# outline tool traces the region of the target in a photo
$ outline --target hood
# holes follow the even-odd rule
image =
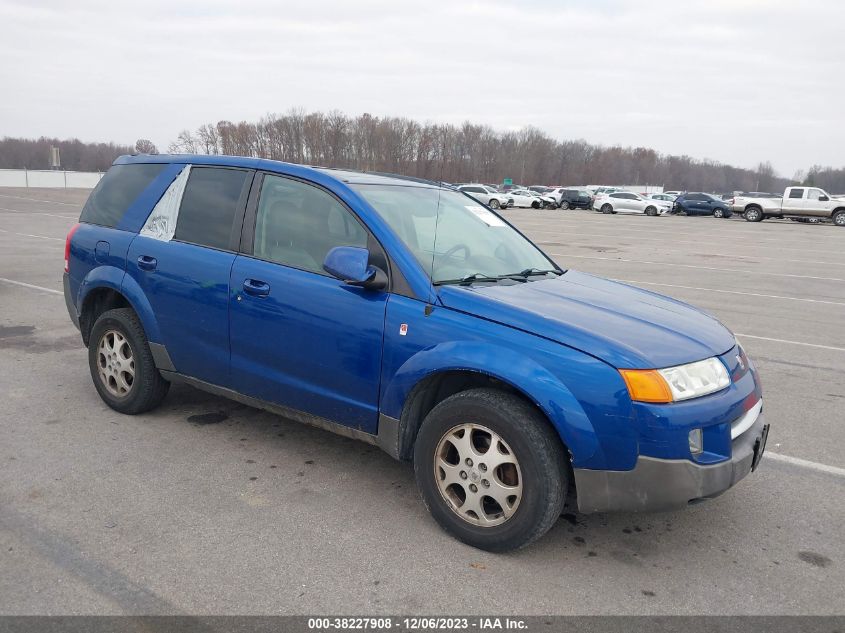
[[[584,273],[571,270],[556,278],[506,285],[443,286],[439,288],[440,297],[445,306],[536,334],[590,354],[617,368],[665,368],[723,354],[736,344],[734,335],[716,319],[693,307],[668,297]]]

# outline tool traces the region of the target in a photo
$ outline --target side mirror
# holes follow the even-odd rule
[[[830,198],[829,197],[825,195],[821,195],[819,198],[819,201],[824,202],[826,202],[830,200]]]
[[[372,289],[384,289],[387,285],[387,274],[376,266],[369,265],[369,252],[366,248],[347,246],[333,247],[326,255],[322,268],[331,275],[347,284]]]

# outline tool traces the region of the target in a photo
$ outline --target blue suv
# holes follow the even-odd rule
[[[758,373],[730,331],[708,314],[673,299],[573,270],[562,269],[502,217],[461,192],[416,179],[223,156],[134,156],[119,158],[92,193],[66,243],[64,289],[69,316],[80,329],[96,391],[111,408],[127,414],[139,414],[161,404],[171,383],[177,381],[379,446],[396,459],[412,462],[422,498],[439,524],[462,541],[494,552],[522,547],[543,535],[557,520],[568,497],[583,512],[673,509],[719,495],[757,467],[767,438]]]

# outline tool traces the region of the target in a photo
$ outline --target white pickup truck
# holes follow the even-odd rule
[[[758,222],[770,217],[812,219],[819,220],[824,218],[832,220],[836,225],[845,227],[845,200],[834,197],[818,187],[787,187],[782,198],[773,197],[739,196],[732,199],[729,204],[734,212],[743,214],[746,220],[750,222]]]

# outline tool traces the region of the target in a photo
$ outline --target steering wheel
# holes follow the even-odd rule
[[[454,246],[444,253],[442,256],[444,259],[452,257],[458,252],[464,250],[465,254],[464,258],[465,260],[469,258],[471,253],[469,246],[465,244],[459,243]]]

